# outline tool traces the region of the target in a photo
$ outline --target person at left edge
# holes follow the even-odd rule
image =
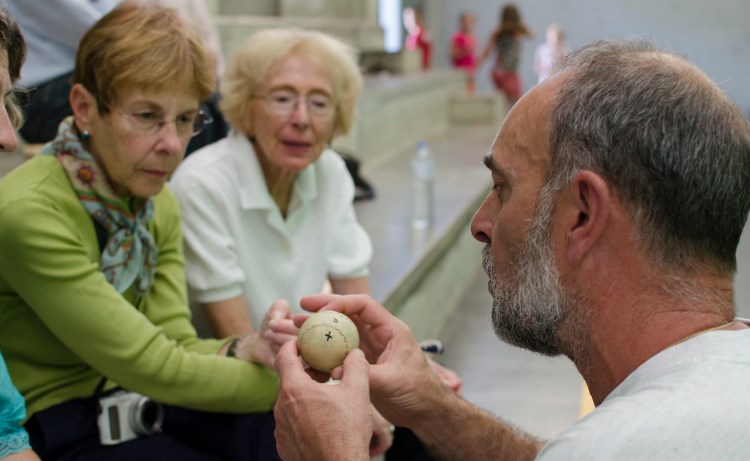
[[[26,400],[29,419],[25,423],[34,450],[45,460],[68,459],[278,459],[273,438],[273,418],[269,411],[276,397],[278,380],[272,369],[275,347],[291,337],[280,332],[276,343],[273,334],[220,340],[197,339],[187,304],[178,205],[164,183],[181,159],[188,140],[208,122],[199,110],[200,102],[216,88],[212,63],[199,39],[173,9],[124,2],[100,19],[82,38],[78,51],[69,101],[74,115],[61,123],[55,140],[44,147],[41,153],[0,180],[0,328],[0,346],[17,387]],[[102,445],[97,424],[98,390],[105,394],[119,387],[165,404],[163,433],[112,445]],[[289,311],[282,305],[269,313],[269,318],[288,318]]]
[[[0,152],[14,152],[18,147],[18,139],[15,131],[21,122],[21,114],[15,102],[13,86],[19,77],[21,67],[26,51],[24,39],[14,18],[0,6],[0,92],[3,96],[3,104],[0,113]],[[13,384],[7,370],[2,354],[0,354],[0,461],[39,461],[38,457],[31,449],[28,435],[20,423],[25,418],[25,401]]]

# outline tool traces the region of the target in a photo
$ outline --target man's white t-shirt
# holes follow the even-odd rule
[[[734,331],[715,331],[702,334],[690,340],[664,350],[640,366],[617,387],[594,411],[546,445],[537,459],[544,460],[675,460],[750,460],[750,329]]]

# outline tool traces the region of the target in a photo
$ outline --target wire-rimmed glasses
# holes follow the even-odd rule
[[[279,116],[290,116],[299,104],[300,98],[298,94],[292,90],[282,89],[276,89],[262,95],[255,95],[253,98],[265,100],[269,105],[270,110]],[[311,93],[304,98],[309,115],[313,117],[322,118],[328,118],[332,116],[335,111],[335,106],[331,97],[322,93]]]
[[[134,128],[144,133],[153,135],[157,133],[163,126],[169,123],[175,123],[178,135],[182,137],[191,137],[196,135],[208,126],[214,119],[202,109],[195,113],[181,115],[172,120],[167,120],[153,111],[148,110],[144,110],[129,112],[117,112],[122,116],[126,117]]]

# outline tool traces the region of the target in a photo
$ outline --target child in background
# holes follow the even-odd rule
[[[546,41],[538,46],[535,52],[534,65],[534,70],[538,75],[540,83],[548,77],[554,67],[560,60],[564,56],[570,51],[564,41],[564,32],[562,28],[555,24],[550,24],[547,29],[546,34]]]
[[[495,63],[492,70],[491,77],[497,90],[504,94],[512,106],[518,100],[522,92],[521,82],[518,73],[521,51],[521,39],[530,37],[531,33],[521,18],[518,8],[512,4],[507,4],[502,8],[498,26],[491,34],[479,60],[479,64],[494,51],[496,54]]]
[[[474,90],[474,75],[476,64],[476,58],[475,54],[477,39],[473,32],[475,21],[475,17],[473,13],[467,12],[462,12],[459,18],[459,30],[454,35],[452,39],[451,58],[454,67],[465,71],[467,79],[467,90],[469,94],[473,94]]]
[[[432,41],[429,33],[425,28],[423,11],[418,7],[409,7],[404,9],[403,16],[404,25],[407,30],[407,35],[405,45],[406,49],[411,50],[418,49],[421,53],[422,58],[421,63],[422,70],[426,70],[430,68],[431,60],[431,51]]]

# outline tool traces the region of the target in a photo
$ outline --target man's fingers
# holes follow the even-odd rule
[[[310,314],[304,313],[300,314],[294,314],[292,317],[293,322],[294,326],[298,328],[301,327],[305,320],[310,317]]]
[[[281,380],[283,381],[284,377],[288,375],[288,379],[292,380],[294,376],[300,373],[305,374],[303,365],[298,356],[298,353],[296,341],[288,341],[280,348],[275,358],[275,368]]]
[[[377,303],[374,299],[367,295],[362,294],[348,295],[326,295],[322,294],[305,297],[301,299],[300,304],[303,309],[311,311],[318,311],[324,309],[337,311],[343,313],[348,316],[357,316],[360,322],[371,327],[376,327],[392,321],[395,319],[386,308]]]
[[[362,350],[358,349],[354,349],[347,354],[342,367],[343,374],[341,378],[342,385],[347,386],[352,386],[356,388],[363,388],[367,390],[367,394],[369,395],[369,365]]]

